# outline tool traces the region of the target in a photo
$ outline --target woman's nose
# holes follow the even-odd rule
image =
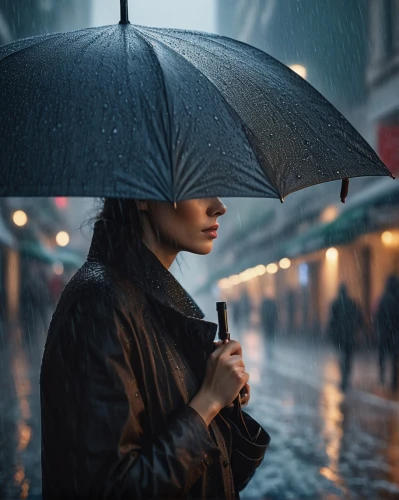
[[[227,208],[219,198],[212,199],[213,203],[211,205],[210,210],[211,214],[210,215],[214,217],[218,217],[223,215],[227,212]]]

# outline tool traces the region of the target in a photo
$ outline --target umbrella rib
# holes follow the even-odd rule
[[[7,54],[3,57],[0,56],[0,66],[2,62],[10,57],[15,55],[19,55],[29,49],[34,47],[35,48],[44,43],[53,39],[61,36],[67,34],[65,33],[56,33],[58,34],[48,35],[50,36],[45,36],[39,41],[35,43],[34,39],[38,37],[32,37],[25,39],[27,40],[32,39],[34,43],[20,49]],[[10,46],[14,44],[9,44]],[[0,47],[3,48],[5,47]]]
[[[271,179],[265,170],[262,164],[259,160],[258,156],[252,145],[250,140],[248,136],[248,131],[253,135],[254,135],[252,131],[243,120],[214,83],[214,82],[191,62],[179,53],[175,51],[165,43],[155,37],[154,37],[156,41],[173,52],[177,56],[181,57],[197,71],[206,78],[209,83],[215,88],[220,96],[226,104],[229,110],[234,117],[238,120],[242,127],[245,133],[248,143],[252,150],[262,171],[267,178],[270,183],[274,186],[275,190],[275,194],[283,201],[283,198],[276,185],[273,178]],[[180,40],[182,39],[176,37],[172,37]],[[190,42],[186,42],[195,45]]]
[[[268,54],[250,45],[219,35],[213,35],[210,37],[205,33],[197,31],[195,34],[210,43],[218,45],[230,50],[234,50],[234,52],[238,52],[238,49],[230,45],[227,48],[223,41],[239,43],[240,44],[263,56],[267,56],[273,59],[277,63],[286,68],[285,65]],[[191,45],[196,48],[197,46],[192,42],[183,37],[177,36],[178,33],[186,33],[179,30],[173,30],[173,35],[168,29],[166,34],[166,36]],[[252,129],[244,122],[233,108],[233,110],[237,116],[247,129],[253,134]],[[305,125],[310,128],[316,136],[317,132],[313,127],[310,121],[305,121]],[[385,167],[383,171],[380,168],[381,176],[386,175],[392,175]],[[369,160],[373,161],[362,151],[358,148],[357,153]],[[342,180],[342,175],[323,181],[322,183],[334,180]],[[310,184],[308,185],[299,187],[292,191],[290,189],[289,194],[314,184]],[[215,54],[205,47],[201,47],[201,49],[209,53],[213,57],[218,54]],[[345,177],[358,177],[367,176],[367,174],[361,175],[355,174],[357,175],[351,176],[345,175]],[[315,89],[314,90],[324,99],[325,99],[323,95]],[[215,84],[205,75],[204,76],[217,88]],[[248,65],[247,61],[242,61],[244,65]],[[157,33],[150,28],[148,29],[151,32]],[[340,156],[334,151],[332,152],[338,157]],[[293,134],[295,132],[289,124]],[[193,64],[185,58],[184,59],[191,64]],[[278,107],[274,109],[279,112]],[[160,42],[167,46],[165,43],[160,41]],[[227,100],[225,99],[226,103],[229,104]],[[298,118],[301,119],[301,118],[298,114]],[[348,143],[344,141],[346,145]],[[221,94],[223,98],[225,97]],[[280,197],[282,196],[278,193]]]
[[[168,131],[168,145],[169,159],[171,167],[172,174],[173,194],[173,201],[176,208],[176,196],[175,173],[175,169],[173,157],[172,152],[172,136],[171,131],[172,127],[171,120],[171,115],[168,96],[167,89],[165,74],[161,63],[158,58],[156,51],[150,41],[146,39],[145,35],[135,26],[135,31],[138,35],[150,49],[153,54],[157,64],[161,71],[163,86],[163,91],[167,109],[169,130]]]

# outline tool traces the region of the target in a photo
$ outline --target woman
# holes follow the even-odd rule
[[[50,326],[41,371],[42,443],[43,499],[84,499],[237,498],[261,462],[270,439],[266,432],[236,405],[231,404],[245,385],[248,394],[242,400],[243,405],[249,401],[248,379],[238,342],[214,343],[217,325],[204,321],[201,311],[168,270],[180,250],[206,255],[211,251],[218,225],[216,221],[227,210],[218,198],[184,201],[175,206],[164,202],[105,199],[103,209],[97,220],[87,261],[71,280],[62,294]]]

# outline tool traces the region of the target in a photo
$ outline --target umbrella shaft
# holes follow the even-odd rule
[[[120,0],[121,12],[121,20],[119,24],[130,24],[128,17],[128,0]]]

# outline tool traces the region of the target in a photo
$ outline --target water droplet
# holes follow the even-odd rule
[[[114,135],[118,133],[118,131],[116,127],[115,129],[114,127],[113,132]]]
[[[296,177],[297,179],[301,179],[302,176],[299,174],[297,174]]]

